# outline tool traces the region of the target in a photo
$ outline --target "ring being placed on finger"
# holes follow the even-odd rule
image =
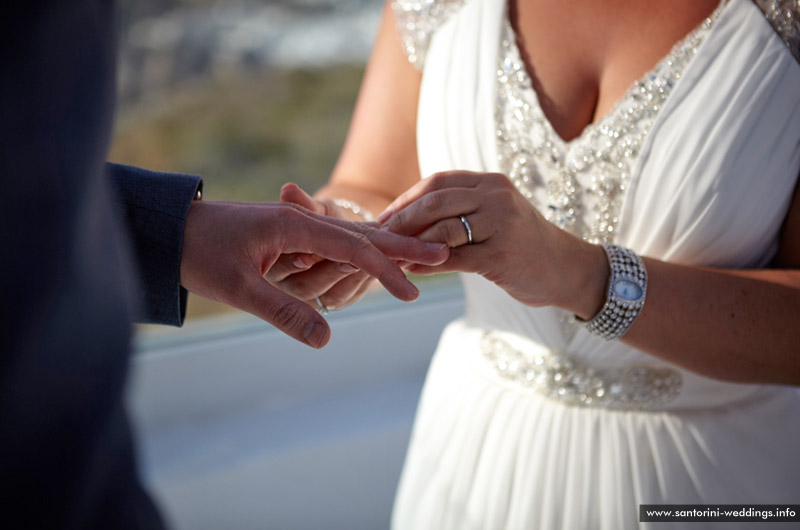
[[[320,314],[324,315],[328,314],[331,308],[327,306],[321,301],[320,297],[316,297],[315,299],[317,304],[317,310]]]
[[[469,223],[464,215],[460,215],[459,218],[465,229],[467,234],[467,244],[471,245],[474,243],[472,233],[471,227]]]

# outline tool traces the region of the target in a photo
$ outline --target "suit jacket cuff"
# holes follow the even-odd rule
[[[202,179],[196,176],[171,173],[154,172],[130,166],[108,163],[105,168],[117,192],[117,200],[121,203],[134,254],[133,268],[137,271],[140,288],[140,310],[136,321],[180,326],[184,321],[188,294],[180,285],[180,266],[182,243],[186,217],[192,201],[202,186]]]

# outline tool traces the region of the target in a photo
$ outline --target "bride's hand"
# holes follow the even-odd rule
[[[505,290],[516,299],[530,306],[557,306],[570,311],[583,318],[591,318],[602,305],[608,269],[602,247],[584,242],[551,224],[521,195],[505,175],[459,171],[439,173],[423,180],[396,199],[378,218],[385,227],[399,234],[417,236],[426,241],[447,243],[451,247],[450,258],[443,264],[435,267],[415,265],[408,270],[420,274],[456,271],[479,273]],[[473,240],[470,245],[468,230]]]
[[[266,276],[267,280],[281,290],[318,308],[320,301],[327,309],[339,309],[352,304],[362,297],[373,282],[373,278],[348,264],[337,263],[309,254],[293,254],[284,256],[275,263]],[[289,183],[281,188],[281,201],[294,203],[318,214],[352,221],[345,210],[335,205],[333,201],[316,199],[310,196],[295,184]]]

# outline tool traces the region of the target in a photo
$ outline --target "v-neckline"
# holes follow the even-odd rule
[[[561,147],[562,152],[567,152],[575,145],[581,142],[582,138],[599,129],[607,122],[613,119],[627,100],[632,96],[639,86],[661,69],[682,49],[690,43],[697,35],[717,19],[731,0],[721,0],[718,6],[706,17],[683,37],[672,46],[669,52],[658,60],[655,65],[638,78],[633,81],[606,113],[596,120],[588,123],[578,135],[569,140],[565,140],[555,128],[541,105],[540,98],[529,72],[530,66],[525,60],[519,44],[519,36],[511,20],[511,3],[515,0],[506,0],[505,13],[503,21],[513,38],[509,40],[511,48],[518,59],[524,66],[523,70],[525,79],[520,80],[526,90],[532,93],[533,101],[542,118],[542,122],[547,130],[549,137]]]
[[[621,217],[621,209],[642,148],[646,143],[651,129],[662,113],[679,81],[706,41],[728,3],[735,0],[722,0],[716,10],[685,37],[651,70],[635,82],[604,116],[589,125],[575,138],[565,141],[559,136],[542,110],[528,74],[521,60],[514,33],[508,17],[502,17],[496,82],[497,96],[495,119],[498,156],[501,171],[506,174],[523,196],[529,200],[555,225],[593,243],[614,240]]]

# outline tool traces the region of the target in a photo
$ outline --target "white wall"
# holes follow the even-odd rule
[[[253,318],[240,315],[195,323],[176,334],[157,334],[140,337],[129,404],[138,430],[143,473],[174,530],[323,529],[373,530],[386,528],[423,377],[443,325],[464,311],[460,287],[452,278],[433,288],[423,288],[423,298],[410,305],[376,294],[354,307],[329,315],[334,334],[330,344],[321,351],[309,349]]]

